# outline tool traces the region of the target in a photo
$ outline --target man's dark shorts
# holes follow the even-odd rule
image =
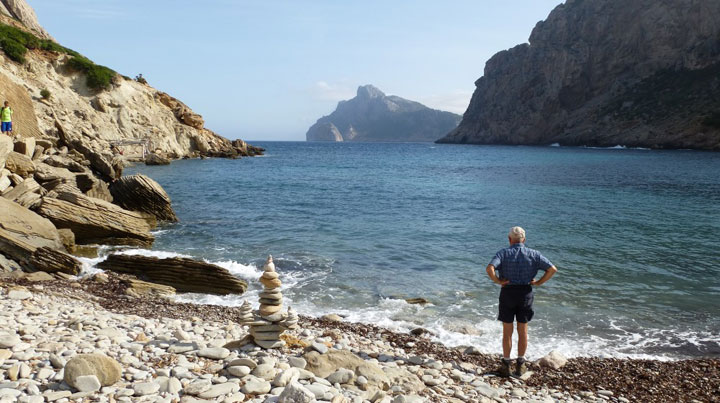
[[[527,323],[532,319],[534,312],[532,307],[534,296],[532,286],[528,285],[508,285],[501,288],[499,300],[499,309],[498,320],[507,323],[511,323],[516,320],[519,323]]]

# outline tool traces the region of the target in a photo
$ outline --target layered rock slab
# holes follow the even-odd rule
[[[160,221],[176,222],[178,219],[172,208],[170,198],[163,188],[154,180],[142,174],[122,177],[111,184],[110,191],[113,197],[113,202],[129,210],[140,211],[153,215]]]
[[[134,275],[143,280],[166,285],[174,288],[179,292],[203,293],[219,295],[236,294],[243,294],[247,288],[246,282],[233,276],[229,271],[219,266],[186,258],[170,258],[162,259],[151,257],[136,255],[113,254],[96,266],[101,269]]]
[[[148,232],[156,226],[155,218],[145,213],[129,211],[106,201],[75,193],[61,192],[57,198],[44,198],[37,210],[37,213],[49,219],[59,228],[68,228],[72,230],[78,243],[109,243],[145,246],[150,246],[155,238]]]

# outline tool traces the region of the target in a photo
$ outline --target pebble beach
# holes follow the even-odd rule
[[[297,329],[283,333],[284,348],[266,350],[242,340],[250,331],[236,320],[242,315],[240,308],[180,303],[161,297],[136,297],[127,291],[122,275],[101,273],[91,277],[32,281],[33,277],[3,277],[0,282],[0,402],[118,402],[184,402],[205,401],[228,402],[527,402],[666,402],[670,401],[709,402],[720,401],[720,361],[707,359],[669,362],[586,358],[573,358],[558,370],[532,364],[526,379],[501,378],[487,374],[495,368],[498,356],[474,353],[472,348],[448,348],[421,335],[402,334],[369,325],[344,322],[341,318],[314,318],[301,315]],[[90,372],[81,364],[99,359],[104,364],[92,366]]]

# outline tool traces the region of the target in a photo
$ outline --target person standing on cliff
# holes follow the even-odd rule
[[[10,107],[9,101],[5,101],[3,106],[0,110],[0,126],[1,124],[0,130],[3,134],[7,134],[8,136],[12,136],[12,117],[13,111]]]
[[[514,322],[517,321],[518,343],[518,354],[514,375],[520,376],[527,371],[525,356],[528,343],[528,322],[532,319],[534,312],[532,306],[534,298],[533,286],[540,286],[550,279],[557,271],[556,267],[539,252],[525,246],[526,235],[523,228],[517,226],[510,229],[508,236],[510,246],[497,252],[486,269],[488,275],[493,282],[502,286],[499,298],[499,309],[498,320],[503,321],[503,359],[498,372],[500,376],[507,377],[511,375],[510,367],[512,362],[510,357],[512,349],[512,338],[514,327]],[[539,270],[544,270],[544,275],[538,280],[534,280]]]

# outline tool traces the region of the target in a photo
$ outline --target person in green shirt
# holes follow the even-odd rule
[[[4,134],[11,136],[12,128],[12,117],[13,111],[10,107],[9,101],[5,101],[3,106],[0,110],[0,122],[1,126],[0,131]]]

